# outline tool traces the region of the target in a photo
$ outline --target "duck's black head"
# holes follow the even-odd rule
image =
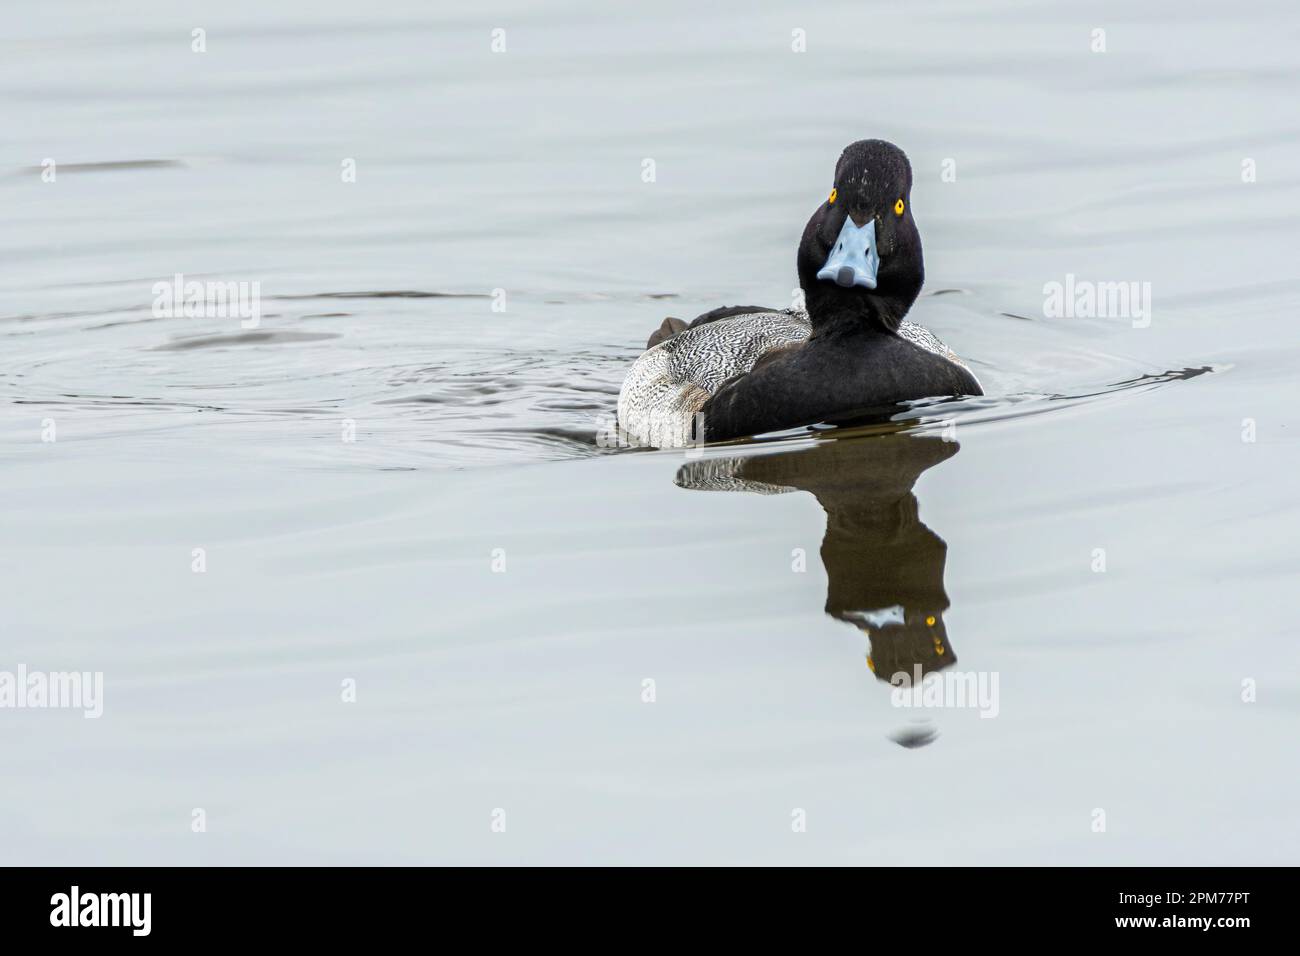
[[[832,191],[806,225],[798,252],[799,278],[814,327],[867,325],[895,331],[918,295],[924,280],[922,248],[911,207],[912,168],[901,149],[883,140],[861,140],[846,148],[837,163]]]

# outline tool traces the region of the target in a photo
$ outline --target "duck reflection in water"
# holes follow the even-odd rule
[[[922,676],[952,665],[956,660],[943,620],[950,603],[943,584],[947,547],[944,541],[920,520],[918,501],[912,489],[921,472],[957,454],[959,444],[936,437],[894,433],[881,435],[819,440],[812,448],[742,457],[704,458],[686,463],[677,473],[676,485],[694,490],[741,491],[770,494],[799,490],[812,492],[826,512],[826,529],[820,553],[828,578],[825,612],[866,632],[870,648],[866,662],[880,680],[888,682],[901,671],[913,680],[918,666]],[[933,738],[908,734],[893,738],[905,746],[916,746]]]

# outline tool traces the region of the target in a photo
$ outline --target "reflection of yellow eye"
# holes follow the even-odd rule
[[[905,207],[903,199],[899,198],[894,205],[894,211],[897,216],[901,216],[903,214]]]
[[[837,189],[833,187],[829,195],[828,200],[828,205],[833,205],[837,198]]]

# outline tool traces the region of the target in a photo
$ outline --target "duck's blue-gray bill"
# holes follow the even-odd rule
[[[861,227],[856,226],[851,217],[846,216],[843,227],[824,265],[817,274],[818,279],[832,281],[845,288],[857,286],[869,289],[876,289],[879,258],[876,242],[876,227],[874,217]]]

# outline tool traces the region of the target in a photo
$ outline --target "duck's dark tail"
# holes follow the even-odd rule
[[[667,317],[648,339],[646,348],[650,349],[685,330],[706,323],[739,315],[777,311],[769,308],[754,306],[729,306],[716,309],[699,316],[689,323],[675,317]]]
[[[684,320],[674,317],[666,317],[662,323],[650,336],[647,342],[646,349],[652,348],[686,329],[688,325]]]

